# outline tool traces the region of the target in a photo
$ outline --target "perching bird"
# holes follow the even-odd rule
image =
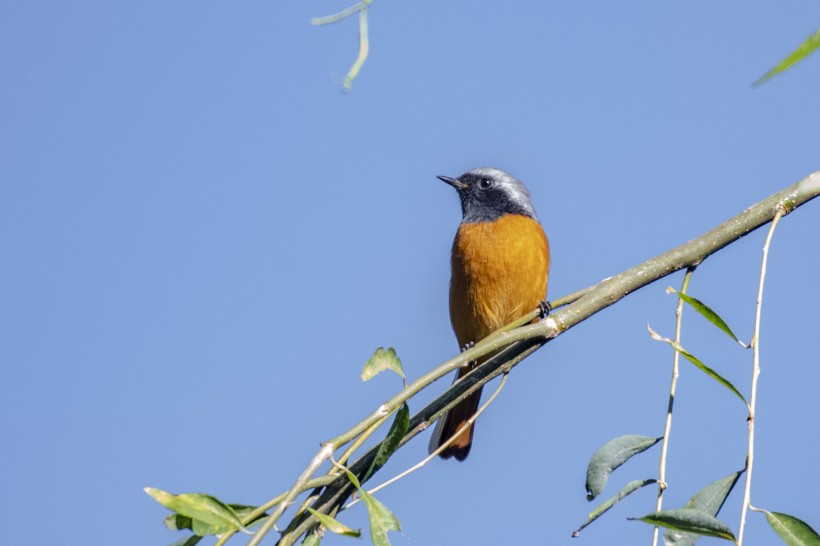
[[[462,349],[481,340],[493,332],[539,307],[546,297],[550,259],[548,242],[531,202],[529,191],[519,180],[497,168],[486,167],[470,170],[456,179],[445,176],[437,177],[457,189],[461,202],[463,217],[453,243],[451,259],[452,271],[449,300],[451,322],[459,345]],[[480,388],[439,419],[429,445],[431,453],[456,433],[476,412],[480,402]],[[473,424],[439,454],[443,459],[454,457],[461,462],[468,456],[473,438]],[[458,369],[456,381],[469,373],[480,361]]]

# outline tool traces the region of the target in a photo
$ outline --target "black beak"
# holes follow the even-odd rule
[[[458,180],[451,177],[445,176],[437,176],[438,179],[450,185],[459,191],[465,189],[468,185]]]

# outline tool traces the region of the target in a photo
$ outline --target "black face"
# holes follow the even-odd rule
[[[518,214],[533,217],[532,211],[515,200],[517,196],[520,200],[520,191],[510,183],[509,179],[501,179],[489,173],[476,173],[471,171],[456,179],[440,176],[439,178],[456,188],[460,196],[463,213],[463,222],[469,223],[494,221],[506,214]],[[514,184],[521,185],[516,179]]]

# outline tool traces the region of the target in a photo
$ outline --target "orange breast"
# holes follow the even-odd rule
[[[453,244],[452,255],[452,275],[450,289],[450,309],[451,321],[460,347],[480,340],[499,328],[533,310],[546,296],[550,261],[548,241],[540,224],[535,220],[522,215],[509,214],[493,222],[461,224]]]

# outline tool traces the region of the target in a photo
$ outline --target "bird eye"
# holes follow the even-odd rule
[[[481,178],[478,184],[480,189],[489,189],[493,184],[491,179],[487,178]]]

